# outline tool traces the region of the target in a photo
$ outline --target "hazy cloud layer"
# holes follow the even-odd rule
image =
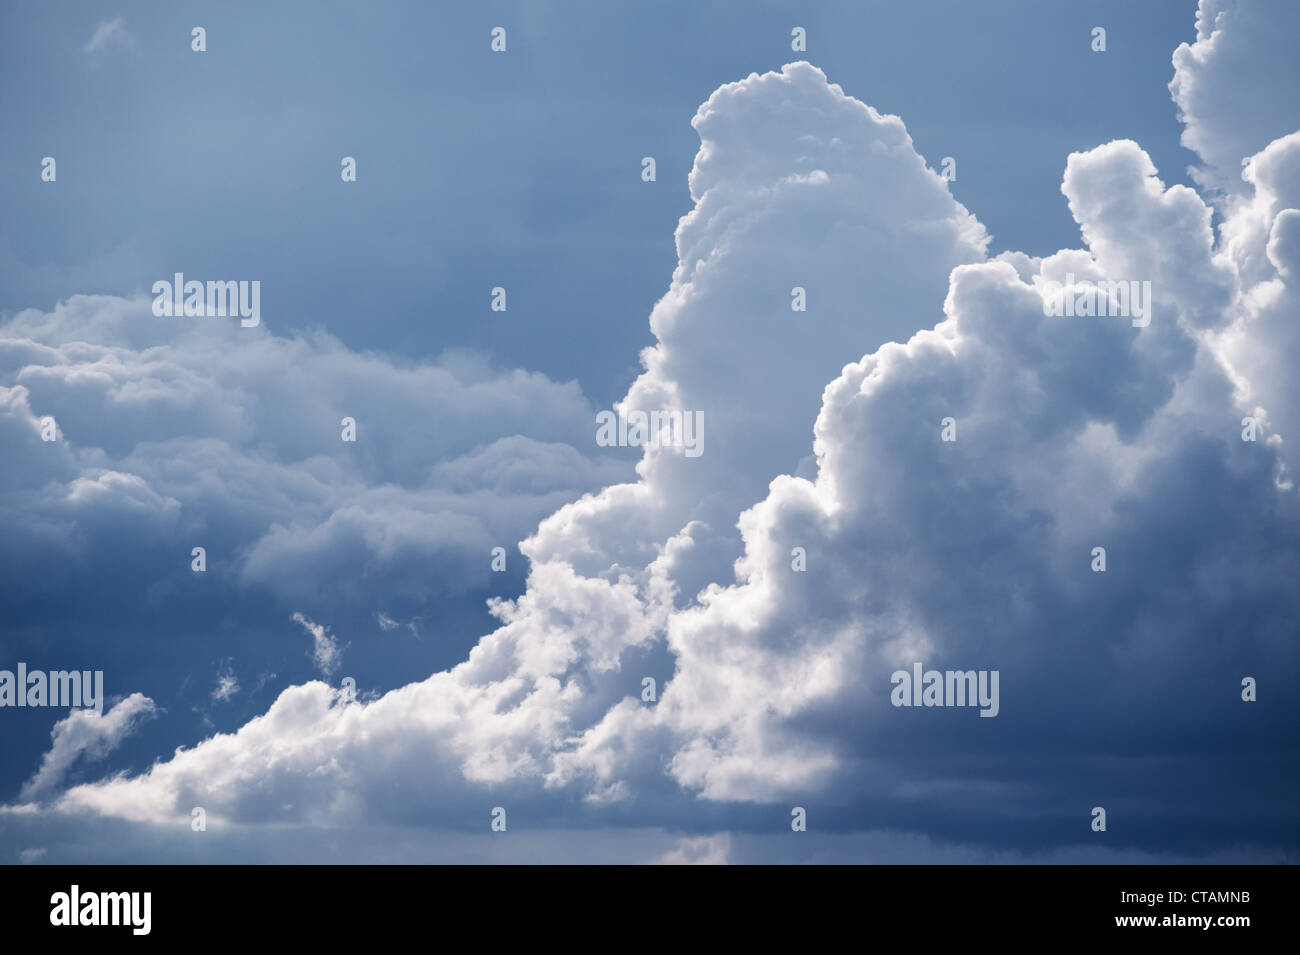
[[[110,525],[131,524],[131,537],[111,541],[115,547],[177,549],[177,538],[207,547],[210,569],[294,600],[342,595],[377,600],[417,592],[457,593],[486,579],[490,548],[514,544],[559,504],[628,471],[593,445],[594,411],[574,383],[558,384],[526,371],[500,371],[469,355],[449,355],[438,365],[401,364],[382,356],[351,352],[327,335],[286,339],[224,319],[155,318],[148,300],[76,296],[49,312],[24,311],[0,327],[0,432],[14,453],[0,488],[0,509],[25,550],[64,558],[94,556]],[[30,591],[43,568],[14,546],[0,556],[14,595]],[[57,421],[61,442],[42,442],[41,421],[48,416]],[[342,441],[343,418],[356,421],[357,441]],[[176,562],[177,574],[190,573],[188,560]]]

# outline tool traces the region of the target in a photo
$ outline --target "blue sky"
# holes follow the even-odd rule
[[[1295,571],[1300,565],[1292,468],[1294,309],[1296,72],[1284,42],[1298,15],[1287,4],[1203,1],[1166,3],[334,4],[7,7],[1,14],[0,242],[0,666],[103,668],[114,717],[96,723],[52,709],[0,709],[0,855],[32,861],[343,859],[365,831],[368,858],[922,861],[1292,859],[1296,850]],[[905,659],[1002,672],[1000,716],[889,707],[889,675]],[[1150,327],[1043,319],[1035,295],[1066,274],[1151,281],[1156,317]],[[150,287],[181,270],[191,279],[260,280],[262,326],[153,317]],[[593,439],[596,411],[694,407],[706,421],[703,456],[602,446]],[[510,808],[512,843],[485,846],[489,808]],[[796,804],[816,820],[798,846],[779,842]],[[1271,678],[1255,704],[1239,699],[1242,676]],[[953,415],[960,438],[935,446],[940,419]],[[338,440],[342,415],[360,422],[356,444]],[[1099,542],[1112,561],[1104,576],[1087,569]],[[1243,415],[1260,421],[1259,442],[1238,439]],[[789,311],[793,285],[808,289],[807,315]],[[1095,805],[1109,807],[1106,834],[1087,826]],[[187,824],[194,805],[214,820],[205,834]],[[357,158],[358,182],[340,180],[341,157]],[[60,441],[39,440],[45,415],[58,420]],[[507,28],[507,51],[489,50],[491,27]],[[206,547],[209,570],[191,572],[194,545]],[[40,181],[43,156],[57,158],[57,181]],[[508,289],[507,311],[488,308],[493,287]],[[206,28],[207,51],[190,50],[191,27]],[[355,679],[359,702],[340,701],[342,678]],[[807,29],[807,52],[791,51],[792,27]],[[933,174],[953,156],[955,182]]]
[[[944,155],[958,159],[954,196],[981,215],[998,248],[1048,253],[1078,240],[1058,185],[1066,154],[1115,138],[1138,138],[1171,183],[1195,157],[1181,148],[1167,90],[1170,50],[1193,35],[1194,4],[937,3],[655,4],[616,10],[599,3],[309,5],[124,5],[110,12],[96,4],[5,10],[3,107],[8,120],[3,172],[8,231],[2,309],[46,307],[73,291],[131,295],[169,271],[264,276],[269,320],[279,332],[323,326],[354,348],[379,348],[418,360],[454,347],[480,350],[510,366],[536,369],[558,380],[576,379],[601,404],[618,399],[637,372],[636,352],[652,342],[645,320],[675,265],[671,232],[690,204],[685,181],[699,142],[688,122],[699,104],[719,85],[789,62],[792,25],[808,30],[810,59],[855,97],[905,119],[918,151],[936,168]],[[99,22],[121,16],[132,46],[88,55],[82,50]],[[67,173],[57,198],[25,172],[34,153],[56,156]],[[1105,59],[1073,40],[1095,22],[1110,24]],[[509,323],[487,312],[488,290],[502,284],[512,292]],[[358,189],[344,189],[336,170],[344,154],[359,159]],[[509,56],[488,56],[488,30],[508,23]],[[187,37],[201,19],[210,39],[206,55],[192,54]],[[659,181],[647,189],[638,177],[642,156],[655,155]]]

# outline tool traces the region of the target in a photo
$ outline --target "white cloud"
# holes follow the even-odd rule
[[[327,678],[331,677],[339,667],[343,650],[337,639],[330,634],[328,628],[312,621],[300,613],[294,612],[292,619],[306,630],[313,639],[312,660],[318,671]]]
[[[1175,74],[1169,85],[1184,125],[1182,144],[1199,155],[1205,164],[1195,172],[1198,181],[1208,187],[1229,192],[1245,192],[1247,187],[1241,178],[1242,161],[1260,151],[1273,140],[1300,127],[1300,104],[1292,93],[1300,83],[1300,67],[1294,54],[1294,37],[1300,25],[1300,15],[1291,0],[1199,0],[1196,41],[1181,44],[1173,54]]]
[[[1272,443],[1288,466],[1288,481],[1300,470],[1300,387],[1294,370],[1300,365],[1300,331],[1295,320],[1300,303],[1300,132],[1277,139],[1253,157],[1254,193],[1236,205],[1234,215],[1222,227],[1228,259],[1242,278],[1243,292],[1233,315],[1234,320],[1217,339],[1219,352],[1232,371],[1239,409],[1260,421],[1260,440]]]
[[[30,800],[44,797],[59,787],[73,764],[81,757],[91,759],[102,758],[118,746],[142,721],[155,715],[157,711],[153,701],[140,693],[132,693],[101,715],[88,710],[72,710],[67,717],[56,723],[52,731],[52,746],[44,756],[37,772],[23,787],[22,798]]]
[[[728,863],[731,849],[732,838],[729,833],[722,833],[711,836],[682,838],[673,849],[655,858],[654,864],[667,865],[724,865]]]
[[[420,639],[420,617],[413,617],[405,622],[395,619],[383,611],[377,611],[376,616],[377,623],[384,632],[390,632],[400,629],[407,629],[416,639]]]
[[[113,49],[130,48],[135,40],[125,27],[125,18],[117,17],[111,20],[101,22],[83,47],[83,52],[93,54],[107,51]]]
[[[225,668],[218,673],[216,685],[211,694],[212,700],[216,702],[227,702],[240,691],[239,683],[228,663]]]
[[[1013,253],[986,260],[987,235],[914,151],[902,123],[851,99],[805,63],[720,88],[694,118],[702,143],[690,181],[695,206],[677,228],[678,270],[650,319],[657,341],[622,407],[703,410],[709,437],[702,458],[647,449],[635,483],[617,484],[558,509],[521,548],[532,562],[525,595],[492,605],[501,624],[457,667],[359,704],[318,682],[286,689],[264,715],[161,762],[142,775],[69,788],[59,806],[138,820],[176,819],[193,803],[233,822],[331,822],[411,818],[433,802],[447,810],[475,804],[485,786],[498,798],[580,794],[593,806],[640,800],[767,802],[798,794],[894,800],[924,808],[960,793],[964,807],[1004,815],[1044,795],[1014,770],[1027,751],[1057,759],[1142,719],[1136,755],[1173,760],[1227,719],[1234,689],[1214,683],[1236,659],[1269,660],[1280,683],[1300,677],[1288,629],[1295,615],[1295,495],[1278,484],[1278,445],[1239,440],[1243,396],[1258,395],[1275,427],[1299,408],[1288,384],[1250,371],[1280,338],[1279,379],[1292,343],[1275,321],[1299,267],[1291,185],[1300,177],[1300,156],[1288,140],[1264,151],[1257,194],[1224,225],[1237,247],[1215,247],[1210,207],[1190,188],[1166,188],[1138,144],[1120,140],[1070,157],[1062,187],[1088,247],[1037,259]],[[888,706],[889,671],[914,660],[1001,669],[1007,693],[999,720],[922,720]],[[1157,311],[1146,329],[1115,318],[1047,318],[1043,309],[1045,282],[1079,278],[1151,281]],[[399,553],[442,527],[405,513],[376,533],[363,503],[337,507],[288,553],[309,554],[321,533],[356,536],[377,553]],[[684,843],[669,854],[676,859],[724,855],[717,844]],[[1107,576],[1088,571],[1090,549],[1101,541],[1112,553]],[[1254,620],[1226,652],[1220,629],[1246,614]],[[653,707],[640,701],[641,678],[653,671],[663,689]],[[790,287],[808,289],[808,312],[790,311]],[[809,572],[791,570],[791,547],[806,548]],[[958,441],[938,440],[944,417],[958,420]],[[461,464],[440,471],[453,487]]]
[[[809,456],[811,419],[826,381],[851,356],[931,323],[952,266],[982,260],[987,235],[914,151],[903,124],[846,96],[807,63],[721,88],[700,110],[694,122],[704,141],[690,182],[697,204],[677,229],[681,266],[650,320],[660,342],[644,356],[647,369],[624,403],[625,408],[703,409],[710,435],[707,454],[695,459],[651,449],[642,461],[640,483],[615,485],[562,509],[521,547],[532,560],[528,594],[493,605],[504,626],[481,642],[463,665],[363,705],[338,706],[330,690],[316,684],[286,690],[262,721],[200,745],[128,784],[132,814],[170,813],[172,799],[230,771],[222,752],[284,748],[276,727],[288,731],[298,756],[277,761],[286,783],[296,790],[295,814],[327,811],[288,779],[316,771],[315,760],[328,749],[351,794],[328,799],[332,812],[366,804],[366,790],[414,771],[405,763],[412,746],[428,749],[472,783],[505,783],[515,778],[558,786],[605,766],[591,740],[631,714],[626,700],[641,678],[621,668],[631,657],[660,653],[673,605],[729,569],[741,543],[732,526],[738,513],[763,495],[769,477]],[[69,803],[107,808],[120,800],[106,788],[83,787],[68,795]],[[598,801],[620,798],[630,790],[624,780],[608,779],[588,793]],[[792,286],[809,290],[809,312],[790,311]],[[397,524],[414,540],[429,535],[405,518]],[[207,796],[210,811],[239,812]],[[215,787],[240,801],[238,784]],[[453,777],[431,768],[440,788]],[[882,263],[868,274],[861,269],[863,259]]]
[[[564,502],[629,475],[631,466],[594,448],[594,410],[574,383],[557,384],[538,374],[496,369],[469,355],[448,354],[435,362],[414,364],[350,350],[326,334],[286,339],[218,320],[159,319],[151,315],[148,300],[77,295],[48,312],[24,310],[0,326],[0,440],[14,449],[13,466],[0,471],[0,503],[11,515],[15,546],[4,569],[16,588],[31,586],[43,571],[26,556],[34,551],[65,563],[97,546],[169,549],[178,533],[202,535],[215,563],[247,587],[265,587],[286,601],[429,599],[431,579],[441,597],[484,585],[491,547],[511,547]],[[53,416],[63,437],[54,445],[40,441],[40,420]],[[357,421],[357,442],[342,442],[340,420],[347,415]],[[129,524],[129,537],[94,533],[97,526]]]

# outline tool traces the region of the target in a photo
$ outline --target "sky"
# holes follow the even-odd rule
[[[971,862],[1294,861],[1297,850],[1297,499],[1296,283],[1300,268],[1300,73],[1289,48],[1300,13],[1286,2],[1155,3],[479,4],[73,4],[0,10],[0,670],[103,670],[104,712],[0,705],[0,858],[7,862]],[[915,665],[999,675],[995,717],[957,706],[895,706],[893,677]],[[260,283],[260,321],[158,315],[154,285],[185,278]],[[596,426],[603,411],[676,411],[700,422],[697,448],[609,446]],[[1049,315],[1050,289],[1073,279],[1145,288],[1146,316]]]

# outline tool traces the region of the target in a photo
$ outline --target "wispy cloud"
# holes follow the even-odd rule
[[[108,51],[114,49],[127,49],[133,45],[134,39],[125,26],[125,20],[122,16],[110,20],[101,22],[83,47],[83,51],[88,54],[94,54]]]
[[[731,836],[728,832],[710,836],[682,838],[674,848],[652,860],[652,864],[665,865],[728,865],[731,848]]]
[[[144,720],[155,716],[158,710],[153,700],[137,692],[125,698],[101,716],[87,710],[72,710],[66,718],[56,723],[52,732],[52,746],[46,753],[36,774],[23,786],[22,795],[24,799],[38,798],[59,786],[74,763],[83,756],[89,759],[101,758],[113,750]]]
[[[385,632],[390,632],[399,629],[406,628],[418,640],[420,636],[419,627],[420,617],[415,617],[405,622],[397,620],[381,610],[377,612],[376,617],[379,626]]]
[[[299,612],[294,612],[292,619],[301,626],[313,637],[314,645],[312,655],[313,661],[320,672],[327,677],[331,677],[341,663],[342,648],[336,638],[331,636],[327,627],[317,624]]]
[[[226,702],[239,692],[240,687],[237,678],[234,676],[232,666],[228,663],[218,675],[217,683],[211,695],[213,700],[217,702]]]

